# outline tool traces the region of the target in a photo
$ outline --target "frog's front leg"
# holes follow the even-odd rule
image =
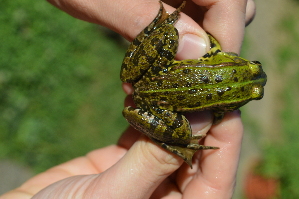
[[[160,110],[163,112],[158,113],[160,117],[156,116],[150,112],[144,111],[141,109],[137,109],[130,107],[126,107],[123,112],[124,116],[133,127],[138,130],[145,134],[150,138],[157,144],[180,157],[192,168],[192,158],[195,152],[199,150],[210,149],[218,149],[218,147],[206,146],[198,144],[199,140],[205,136],[196,136],[192,135],[192,131],[189,124],[188,120],[183,115],[166,110]],[[168,119],[160,119],[166,117]]]

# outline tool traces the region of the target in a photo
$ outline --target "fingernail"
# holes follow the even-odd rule
[[[207,51],[207,44],[205,40],[205,39],[193,34],[185,34],[180,40],[180,41],[176,58],[179,60],[188,59],[196,59],[204,55]]]
[[[213,116],[211,111],[201,111],[199,112],[188,113],[186,114],[185,115],[189,121],[192,127],[192,130],[193,134],[197,134],[197,135],[201,134],[205,134],[208,131],[212,124],[213,120]]]

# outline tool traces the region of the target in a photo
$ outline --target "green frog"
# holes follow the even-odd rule
[[[263,97],[264,86],[266,83],[266,76],[259,61],[249,61],[240,57],[236,53],[228,52],[223,52],[220,45],[215,38],[208,34],[210,41],[210,49],[204,56],[197,59],[193,59],[178,61],[174,59],[177,51],[179,35],[174,23],[178,20],[180,11],[184,7],[185,2],[175,11],[171,15],[167,14],[161,2],[160,3],[160,8],[158,13],[154,20],[133,40],[128,49],[122,64],[120,79],[124,82],[132,83],[134,89],[133,98],[137,108],[129,107],[125,107],[123,111],[123,115],[132,126],[146,135],[163,148],[179,156],[192,168],[192,157],[196,151],[206,149],[216,149],[219,147],[200,145],[198,141],[204,137],[201,135],[192,135],[192,131],[189,123],[183,113],[186,112],[209,110],[213,112],[215,123],[221,120],[225,112],[236,110],[247,103],[252,100],[257,100]]]

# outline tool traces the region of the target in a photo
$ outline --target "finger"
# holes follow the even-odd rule
[[[176,199],[180,199],[182,198],[182,194],[178,188],[174,180],[169,177],[164,180],[154,192],[151,196],[151,198],[161,198],[165,199],[167,198]]]
[[[134,143],[138,140],[141,134],[141,133],[133,128],[134,127],[129,126],[124,132],[121,136],[118,141],[118,145],[128,150],[129,150]],[[130,106],[135,107],[135,105],[133,101],[132,95],[127,95],[125,99],[124,105],[125,107]]]
[[[48,0],[49,2],[73,16],[80,19],[105,26],[117,32],[130,41],[134,38],[154,19],[158,12],[159,8],[159,4],[157,0],[152,0],[148,1],[142,0],[138,1],[132,0],[115,1],[97,0]],[[205,54],[209,46],[209,40],[204,30],[195,22],[189,17],[187,15],[181,14],[181,18],[176,25],[180,35],[180,43],[177,56],[178,59],[191,59],[200,57]],[[176,8],[164,4],[165,8],[169,13],[173,12]]]
[[[129,95],[133,94],[133,90],[134,92],[132,85],[133,84],[127,83],[123,83],[122,86],[124,92],[128,95]]]
[[[131,146],[129,151],[117,165],[120,170],[126,169],[133,170],[136,177],[143,180],[138,182],[139,187],[138,188],[138,194],[141,198],[145,198],[151,194],[163,180],[173,172],[181,165],[183,161],[177,156],[163,149],[155,144],[147,138],[143,137],[133,144],[134,140],[138,137],[133,138],[132,133],[129,128],[125,134],[121,137],[118,144],[127,148]],[[195,129],[202,134],[207,133],[202,129],[208,130],[207,126],[210,127],[212,116],[206,112],[200,112],[192,115],[194,117],[203,122],[199,123],[198,120]],[[166,190],[174,193],[178,193],[178,190],[174,186]],[[160,195],[165,194],[165,190],[160,189],[154,194]],[[135,187],[138,185],[132,184],[129,186]],[[129,179],[134,179],[135,177],[130,176]],[[141,195],[141,194],[149,193],[149,195]],[[133,134],[138,135],[134,133],[133,131]],[[190,118],[190,114],[188,117]],[[190,120],[192,121],[192,117]]]
[[[252,0],[248,0],[246,10],[246,17],[245,22],[246,20],[246,25],[248,25],[252,22],[254,18],[256,13],[256,9],[255,2]]]
[[[212,125],[213,120],[213,116],[211,111],[199,111],[201,112],[196,112],[188,113],[184,114],[187,118],[192,128],[192,131],[193,135],[201,135],[205,136],[207,132],[208,132]]]
[[[123,35],[129,40],[131,40],[136,37],[138,33],[142,31],[155,17],[157,15],[160,5],[157,0],[142,0],[138,1],[132,0],[115,1],[97,0],[47,0],[51,3],[62,10],[77,18],[90,22],[99,24],[107,27]],[[186,26],[184,32],[190,31],[192,32],[198,28],[196,23],[190,24],[182,22],[182,25]],[[172,12],[174,11],[174,8],[164,4],[167,11]],[[192,20],[184,17],[183,21],[188,20]]]
[[[203,1],[199,0],[193,0],[197,5],[202,6],[207,8],[203,22],[203,28],[212,34],[220,43],[224,51],[234,52],[239,53],[240,51],[241,45],[243,38],[245,26],[245,19],[247,0],[220,0],[222,1],[214,0],[207,0]]]
[[[118,141],[118,145],[121,147],[125,148],[125,149],[129,150],[134,143],[140,138],[141,134],[140,132],[136,130],[131,126],[129,126],[121,136]]]
[[[94,195],[103,195],[104,193],[108,194],[110,198],[149,198],[150,196],[160,183],[169,175],[179,167],[182,161],[162,149],[148,140],[148,139],[144,137],[135,142],[135,143],[121,160],[106,172],[102,173],[101,177],[93,187],[92,190],[95,190]]]
[[[236,174],[241,146],[243,131],[243,127],[238,110],[227,114],[221,123],[211,128],[210,132],[205,141],[205,145],[217,146],[221,149],[211,151],[211,150],[202,152],[201,160],[199,169],[191,180],[180,185],[186,194],[186,198],[192,198],[192,193],[194,197],[194,189],[196,192],[205,193],[200,198],[231,198],[234,188]]]
[[[60,9],[66,12],[74,17],[90,22],[99,24],[107,27],[121,34],[127,38],[131,39],[135,37],[147,24],[149,24],[156,14],[154,11],[158,12],[159,4],[157,1],[140,1],[128,0],[118,1],[96,0],[47,0],[51,3]]]
[[[130,106],[135,107],[135,105],[133,101],[133,96],[131,95],[127,95],[125,99],[124,104],[125,107]]]
[[[100,195],[107,198],[149,198],[151,194],[163,180],[180,166],[182,160],[157,146],[144,137],[134,144],[124,157],[122,156],[126,150],[118,146],[113,154],[107,150],[100,149],[92,152],[87,155],[88,160],[90,160],[89,164],[79,164],[73,161],[56,167],[54,173],[57,173],[57,177],[52,173],[51,175],[53,179],[48,179],[47,172],[41,175],[39,180],[35,179],[34,181],[44,181],[46,184],[39,183],[39,189],[32,193],[32,195],[45,187],[47,187],[34,196],[34,198],[53,198],[75,197],[79,195],[86,194],[91,197]],[[28,191],[28,186],[23,187]],[[127,189],[132,186],[135,189]],[[66,173],[63,176],[60,172]],[[118,161],[114,166],[111,165]],[[119,154],[118,150],[121,150]],[[94,174],[101,173],[98,175]]]
[[[125,154],[127,150],[116,145],[112,145],[107,147],[96,150],[91,152],[85,156],[74,159],[52,168],[42,173],[37,175],[24,183],[24,184],[0,197],[1,199],[12,198],[24,199],[30,198],[37,193],[48,186],[61,180],[68,178],[75,176],[81,175],[83,178],[77,178],[72,183],[78,182],[82,179],[87,175],[89,175],[93,178],[92,174],[97,174],[102,172],[106,170],[116,163]],[[47,194],[52,194],[53,192],[59,194],[54,188],[49,189],[43,193],[47,192]],[[44,198],[42,192],[39,198]],[[57,198],[63,198],[62,196]],[[60,185],[63,187],[63,184]]]

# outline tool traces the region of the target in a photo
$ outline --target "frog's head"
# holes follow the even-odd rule
[[[213,69],[218,70],[217,74],[223,77],[221,82],[217,82],[215,86],[219,91],[223,91],[218,99],[215,96],[215,108],[212,110],[222,112],[231,111],[239,108],[247,103],[252,100],[258,100],[263,98],[264,94],[264,87],[268,78],[262,68],[262,64],[258,61],[250,61],[243,58],[234,53],[220,52],[212,58],[215,64]]]

